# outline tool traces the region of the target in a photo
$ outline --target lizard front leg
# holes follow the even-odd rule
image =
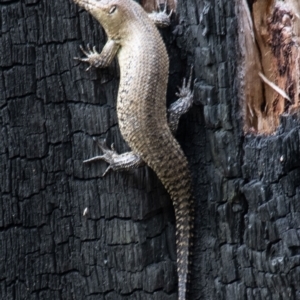
[[[85,70],[87,71],[92,67],[96,67],[103,68],[107,67],[112,61],[116,55],[120,47],[114,40],[108,40],[104,47],[103,48],[101,53],[97,53],[95,46],[91,49],[88,43],[87,47],[87,51],[82,48],[84,47],[80,46],[81,51],[87,56],[84,58],[75,57],[74,59],[89,63],[91,65]]]
[[[112,145],[110,150],[106,144],[106,140],[98,141],[94,138],[93,138],[103,153],[103,155],[98,156],[85,160],[84,163],[88,163],[100,160],[103,160],[109,164],[108,168],[106,170],[102,176],[105,176],[109,170],[118,171],[125,171],[130,169],[134,169],[145,165],[145,164],[141,157],[137,154],[132,151],[121,154],[117,153]],[[167,111],[168,113],[168,124],[174,136],[177,130],[180,117],[188,111],[191,107],[193,103],[193,93],[191,89],[191,85],[192,73],[193,68],[191,68],[189,79],[186,85],[186,79],[183,80],[183,84],[179,91],[180,92],[175,95],[179,97],[179,99],[170,105]]]
[[[173,12],[173,10],[172,9],[168,16],[167,12],[166,14],[167,6],[167,2],[166,0],[164,4],[164,8],[162,11],[160,8],[159,2],[157,3],[159,10],[158,12],[156,11],[153,12],[148,14],[148,16],[154,23],[157,27],[162,27],[160,28],[168,27],[170,24],[171,23],[170,18]]]

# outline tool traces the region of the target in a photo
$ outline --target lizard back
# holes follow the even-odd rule
[[[133,15],[130,24],[130,33],[124,41],[118,54],[121,76],[117,104],[117,111],[120,129],[124,138],[133,151],[139,154],[143,159],[155,172],[172,198],[175,211],[176,226],[177,263],[179,292],[178,300],[186,300],[186,288],[188,273],[190,243],[191,237],[192,217],[191,213],[192,199],[191,178],[186,157],[170,130],[167,122],[166,103],[166,95],[168,78],[169,60],[165,46],[158,30],[141,7],[132,1],[125,1],[132,7]]]

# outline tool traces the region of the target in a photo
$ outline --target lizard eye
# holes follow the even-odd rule
[[[115,5],[114,5],[110,8],[109,13],[109,14],[113,14],[116,10],[117,6]]]

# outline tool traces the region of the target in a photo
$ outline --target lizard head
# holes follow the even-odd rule
[[[129,10],[128,9],[128,5],[130,6],[132,1],[124,0],[74,0],[75,3],[82,7],[90,13],[103,27],[107,34],[111,37],[117,37],[122,29],[124,29],[124,26],[128,17]]]

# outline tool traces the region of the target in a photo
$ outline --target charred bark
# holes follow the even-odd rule
[[[0,129],[0,299],[90,299],[176,299],[176,281],[174,215],[169,197],[153,172],[146,167],[127,173],[110,173],[100,178],[107,165],[101,162],[86,166],[81,161],[100,153],[91,137],[106,138],[121,152],[128,150],[119,133],[115,110],[118,81],[117,63],[104,70],[85,71],[86,66],[72,59],[80,54],[79,45],[89,43],[101,50],[105,41],[104,33],[97,23],[84,11],[80,10],[69,0],[61,1],[49,0],[4,1],[0,2]],[[191,299],[300,299],[300,150],[299,119],[294,111],[279,115],[278,125],[271,136],[244,133],[246,118],[245,73],[241,67],[247,62],[240,41],[241,1],[205,1],[189,0],[178,1],[171,28],[162,31],[171,59],[168,102],[175,100],[176,87],[188,73],[190,64],[195,65],[195,106],[180,122],[178,138],[189,160],[193,172],[196,203],[195,237],[191,284]],[[251,18],[256,1],[243,1]]]

